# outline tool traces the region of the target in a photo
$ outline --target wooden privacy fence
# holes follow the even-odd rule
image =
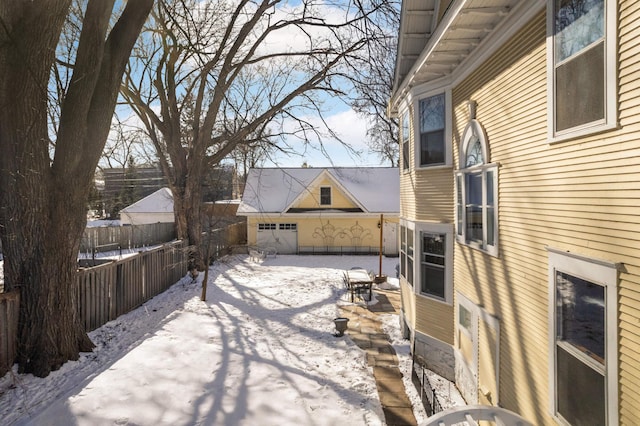
[[[222,228],[214,229],[209,232],[203,233],[203,253],[208,254],[211,261],[219,258],[229,253],[230,249],[235,246],[246,245],[247,237],[247,227],[246,222],[233,223]]]
[[[80,318],[87,332],[91,331],[120,316],[131,311],[153,297],[163,292],[186,275],[188,260],[188,249],[181,240],[119,260],[82,260],[80,264],[89,264],[95,262],[91,267],[80,267],[76,277],[78,288],[77,299]],[[0,293],[0,378],[9,371],[15,360],[16,351],[19,298],[19,292]],[[205,243],[209,246],[211,260],[217,259],[230,251],[232,247],[246,243],[246,224],[236,223],[207,233]]]
[[[187,273],[188,252],[181,240],[152,250],[147,251],[116,261],[102,260],[100,265],[79,269],[76,276],[77,286],[77,304],[80,318],[87,332],[91,331],[120,316],[131,311],[153,297],[163,292],[183,277]],[[19,297],[19,292],[0,293],[0,377],[10,370],[16,356]]]
[[[11,367],[16,354],[17,330],[19,302],[19,292],[13,291],[6,293],[0,293],[0,377],[4,376]]]
[[[87,331],[91,331],[118,317],[136,308],[153,297],[163,292],[185,275],[187,268],[188,254],[182,242],[176,242],[123,259],[88,268],[79,269],[77,274],[79,315]]]
[[[90,253],[116,250],[120,248],[125,249],[155,245],[174,240],[176,237],[174,223],[155,223],[153,224],[114,226],[92,227],[86,228],[83,235],[80,246],[80,252],[85,253]]]

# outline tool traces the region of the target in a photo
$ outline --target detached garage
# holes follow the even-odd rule
[[[172,223],[175,221],[173,196],[171,190],[165,187],[153,193],[120,211],[120,220],[123,225],[136,225],[158,223]]]
[[[382,239],[382,250],[385,255],[398,256],[397,230],[399,211],[399,172],[397,168],[260,168],[250,170],[237,216],[247,216],[247,237],[249,245],[264,248],[274,248],[281,254],[328,253],[379,253]]]
[[[297,223],[257,223],[257,230],[256,245],[260,247],[274,247],[280,253],[287,254],[296,253],[298,245],[297,230]]]

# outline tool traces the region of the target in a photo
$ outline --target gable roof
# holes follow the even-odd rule
[[[366,213],[399,213],[399,169],[390,167],[358,168],[339,167],[337,168],[256,168],[249,171],[241,203],[238,209],[238,214],[265,213],[285,213],[324,173],[328,174],[354,203],[362,207]]]
[[[343,193],[348,200],[360,209],[357,211],[364,211],[365,209],[350,193],[327,169],[322,169],[320,173],[315,178],[311,183],[307,185],[306,190],[301,191],[300,194],[283,210],[290,211],[290,209],[295,209],[295,206],[307,196],[312,195],[315,189],[320,188],[322,182],[326,180],[330,181],[337,189]]]
[[[160,189],[155,192],[128,206],[121,210],[122,213],[173,213],[174,209],[173,196],[171,190],[166,187]]]

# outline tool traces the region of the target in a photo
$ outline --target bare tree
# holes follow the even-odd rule
[[[260,140],[278,150],[289,150],[286,138],[296,137],[306,141],[317,139],[321,132],[306,117],[313,115],[323,116],[319,93],[343,96],[340,83],[345,77],[345,62],[368,45],[367,22],[378,5],[369,4],[366,11],[362,2],[333,2],[331,12],[324,9],[326,3],[318,0],[303,0],[295,7],[282,0],[238,1],[216,0],[207,1],[168,0],[160,3],[152,13],[153,19],[130,63],[123,94],[142,121],[155,147],[173,193],[178,237],[188,239],[190,246],[199,247],[202,233],[201,217],[202,177],[206,170],[226,158],[241,145],[250,146]],[[194,261],[203,267],[196,248]],[[263,138],[268,127],[272,133],[268,139]],[[289,38],[296,38],[298,46],[292,44]]]
[[[381,159],[389,161],[391,166],[397,167],[399,163],[398,120],[387,115],[387,106],[392,93],[398,30],[400,22],[400,1],[389,1],[376,11],[378,26],[372,29],[373,34],[365,52],[359,59],[350,62],[351,68],[349,73],[354,89],[351,105],[355,112],[367,120],[367,144],[372,152],[376,153]]]
[[[99,165],[99,169],[110,168],[125,168],[132,157],[148,162],[153,162],[145,151],[145,145],[144,141],[147,135],[136,128],[132,128],[121,121],[116,114],[111,126],[110,136],[105,144]]]
[[[71,0],[50,0],[43,2],[8,0],[0,4],[0,150],[0,233],[4,255],[5,288],[9,291],[19,291],[21,296],[18,331],[18,371],[44,377],[70,359],[77,359],[80,351],[91,350],[93,346],[78,317],[75,273],[80,240],[86,223],[87,200],[97,163],[106,140],[123,72],[132,47],[152,6],[153,0],[128,1],[111,28],[110,21],[113,15],[114,0],[88,0],[77,37],[69,46],[74,46],[74,62],[67,64],[71,70],[69,85],[56,85],[56,77],[52,72],[56,59],[56,48],[70,11]],[[51,131],[52,125],[49,104],[51,87],[59,87],[59,119],[55,131]]]

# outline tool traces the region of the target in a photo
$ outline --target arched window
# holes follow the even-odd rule
[[[485,133],[480,123],[473,118],[467,125],[463,134],[459,162],[459,170],[456,174],[456,234],[459,242],[478,248],[494,255],[498,254],[497,175],[497,165],[489,162],[489,152]]]

